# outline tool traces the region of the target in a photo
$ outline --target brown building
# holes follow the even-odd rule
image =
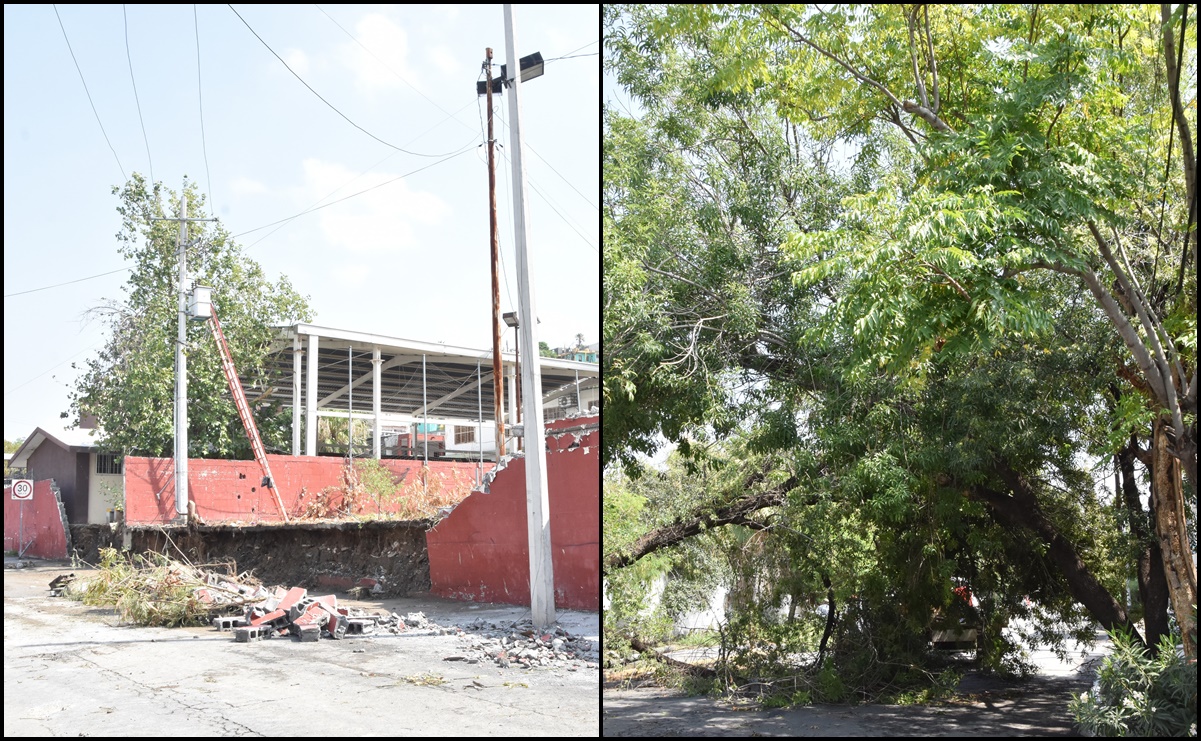
[[[108,510],[123,500],[123,456],[102,452],[95,441],[97,430],[93,428],[67,430],[51,425],[36,428],[13,455],[9,465],[14,475],[35,480],[53,479],[59,489],[69,522],[73,524],[108,522]]]

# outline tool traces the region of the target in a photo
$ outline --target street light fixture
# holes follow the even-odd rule
[[[540,76],[544,74],[544,62],[540,53],[536,52],[520,59],[521,72],[521,81],[525,82]],[[511,81],[507,73],[507,65],[501,64],[501,77],[492,80],[492,92],[499,94],[502,90],[502,85],[509,85]],[[487,91],[487,82],[481,79],[477,84],[477,95],[485,95]]]

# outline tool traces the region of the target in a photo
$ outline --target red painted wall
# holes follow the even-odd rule
[[[505,468],[497,471],[487,493],[475,491],[427,534],[432,592],[444,597],[516,604],[529,604],[529,569],[524,458],[511,460]],[[600,578],[600,512],[599,417],[564,419],[548,425],[547,471],[556,608],[599,610]],[[552,431],[592,425],[586,432],[554,435]]]
[[[255,461],[189,459],[188,483],[189,499],[196,503],[197,513],[207,523],[234,522],[271,522],[283,520],[271,490],[261,486],[262,472]],[[170,458],[126,457],[125,462],[125,521],[130,525],[162,524],[175,518],[174,460]],[[300,514],[324,487],[342,487],[343,459],[333,457],[267,455],[281,500],[290,517]],[[431,461],[429,491],[458,501],[469,493],[476,480],[477,464],[462,462]],[[420,492],[421,461],[384,459],[383,464],[401,479],[403,486]],[[383,512],[395,511],[398,505],[382,503],[378,509]],[[366,514],[377,510],[373,503],[363,509]]]
[[[11,487],[4,487],[4,551],[19,551],[19,533],[28,545],[24,556],[49,559],[66,559],[68,550],[68,540],[64,525],[63,514],[60,510],[60,500],[50,486],[51,480],[35,481],[32,501],[16,502],[11,498]]]

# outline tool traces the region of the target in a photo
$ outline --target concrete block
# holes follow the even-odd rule
[[[288,610],[294,605],[306,598],[307,594],[307,590],[299,587],[295,587],[288,590],[277,605],[277,609],[282,610]]]
[[[310,603],[305,612],[294,619],[293,625],[303,629],[309,626],[315,626],[319,628],[325,625],[328,621],[330,616],[324,604],[315,602]]]
[[[301,642],[313,642],[318,641],[321,629],[318,625],[312,624],[308,625],[303,625],[295,626],[293,630],[298,634]]]
[[[274,627],[269,625],[259,625],[255,626],[248,626],[238,627],[234,629],[235,642],[240,642],[244,643],[256,641],[271,637],[275,632]]]
[[[276,610],[261,616],[252,618],[249,623],[253,626],[265,624],[277,624],[282,620],[286,625],[287,619],[287,613],[283,610]]]
[[[316,600],[306,598],[287,608],[287,613],[289,621],[295,621],[309,609],[312,605],[316,603]]]
[[[212,624],[218,631],[222,632],[229,631],[236,627],[248,626],[247,619],[243,616],[218,616],[213,619]]]
[[[348,627],[347,619],[345,616],[334,613],[329,619],[326,628],[332,638],[336,640],[341,640],[346,635]]]

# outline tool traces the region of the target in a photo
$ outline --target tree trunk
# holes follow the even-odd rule
[[[1151,520],[1141,506],[1134,465],[1138,449],[1137,439],[1132,437],[1130,443],[1118,453],[1117,458],[1121,484],[1121,491],[1130,522],[1132,536],[1138,543],[1137,576],[1139,593],[1144,613],[1144,623],[1148,648],[1153,653],[1157,653],[1160,638],[1169,633],[1167,610],[1169,599],[1161,552],[1158,541],[1152,534]],[[1154,497],[1152,497],[1152,513],[1154,510]]]
[[[1160,417],[1154,422],[1151,446],[1152,509],[1154,513],[1155,531],[1163,557],[1163,569],[1173,610],[1182,634],[1182,640],[1186,656],[1196,658],[1196,646],[1189,631],[1195,629],[1193,622],[1193,611],[1196,604],[1196,574],[1186,530],[1186,517],[1180,461],[1171,453],[1167,434],[1171,427],[1171,420]]]
[[[818,657],[816,666],[820,668],[824,662],[825,653],[827,648],[828,640],[832,633],[836,617],[836,612],[835,595],[829,579],[827,575],[823,575],[823,582],[828,591],[828,609],[826,623],[822,637],[820,641]]]
[[[1065,578],[1071,593],[1106,630],[1122,629],[1128,631],[1141,643],[1143,639],[1129,618],[1125,610],[1096,578],[1082,561],[1073,545],[1042,512],[1035,495],[1017,473],[1003,463],[997,467],[1000,477],[1012,491],[1010,495],[978,485],[970,491],[973,496],[989,505],[999,520],[1010,527],[1024,527],[1034,532],[1048,547],[1048,558]]]

